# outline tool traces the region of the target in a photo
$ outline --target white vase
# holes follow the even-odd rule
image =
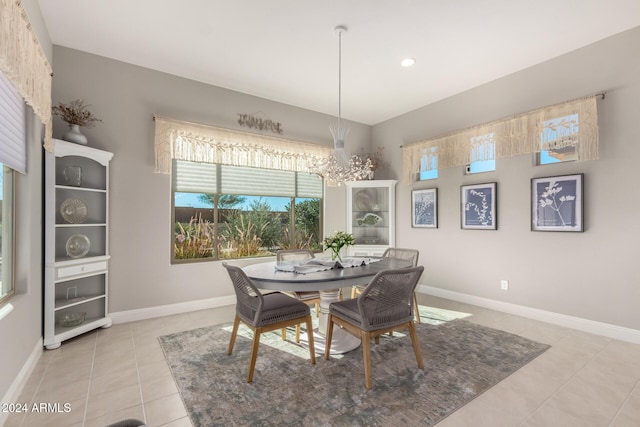
[[[69,124],[69,131],[64,134],[62,138],[63,140],[83,145],[87,145],[88,140],[86,136],[80,132],[80,126],[75,124]]]

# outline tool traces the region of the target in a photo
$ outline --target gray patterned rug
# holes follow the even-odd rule
[[[160,342],[192,422],[194,426],[269,426],[273,425],[336,426],[408,425],[432,426],[529,362],[550,347],[506,332],[477,325],[460,319],[416,325],[426,369],[418,370],[409,337],[398,333],[383,337],[379,345],[372,345],[373,390],[365,390],[362,349],[358,349],[328,361],[318,354],[316,366],[310,364],[308,350],[290,341],[282,342],[279,332],[265,333],[261,340],[253,383],[246,383],[251,345],[251,333],[248,329],[240,330],[232,356],[226,354],[231,328],[229,324],[207,327],[160,337]],[[292,330],[288,335],[289,340],[294,339]]]

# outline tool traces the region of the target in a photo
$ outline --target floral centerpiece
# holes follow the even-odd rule
[[[324,238],[323,243],[326,250],[331,249],[331,256],[332,260],[342,261],[340,254],[341,249],[346,246],[350,246],[355,244],[355,242],[352,234],[347,233],[339,231],[334,233],[334,234]]]

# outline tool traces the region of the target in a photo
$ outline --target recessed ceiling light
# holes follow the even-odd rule
[[[401,61],[401,66],[405,67],[409,67],[414,65],[416,61],[415,60],[414,58],[406,58]]]

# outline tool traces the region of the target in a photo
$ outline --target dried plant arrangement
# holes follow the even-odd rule
[[[61,117],[66,123],[83,127],[93,127],[96,122],[101,122],[103,121],[96,117],[88,109],[89,105],[85,105],[83,100],[78,99],[66,104],[62,103],[58,103],[58,106],[54,106],[52,109],[53,114]]]
[[[359,156],[363,159],[368,159],[371,161],[371,165],[370,169],[373,171],[383,167],[387,167],[391,164],[389,162],[385,161],[383,155],[384,147],[378,147],[376,151],[372,153],[368,153],[364,152]]]

